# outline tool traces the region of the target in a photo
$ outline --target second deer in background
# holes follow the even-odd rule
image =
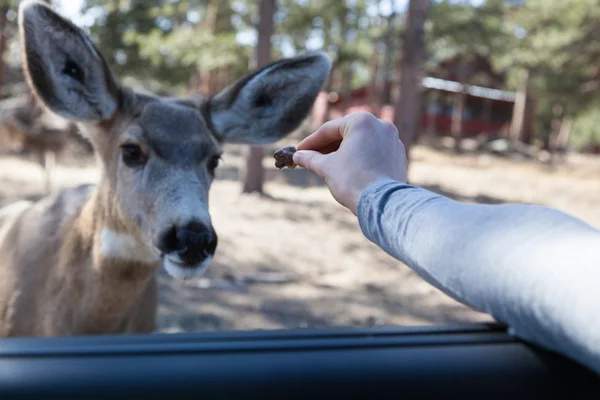
[[[52,192],[54,169],[57,156],[65,149],[69,137],[74,137],[78,129],[75,124],[49,112],[37,102],[33,96],[27,95],[11,101],[7,104],[0,105],[0,150],[4,151],[9,150],[21,153],[29,152],[34,155],[35,159],[43,167],[43,190],[45,194]]]

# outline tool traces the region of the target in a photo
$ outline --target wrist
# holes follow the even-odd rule
[[[380,175],[376,175],[378,176],[373,176],[366,179],[362,179],[359,184],[352,185],[350,190],[349,197],[349,201],[347,206],[353,214],[358,216],[358,207],[361,200],[364,194],[368,192],[372,188],[379,185],[381,183],[394,180],[386,176]]]

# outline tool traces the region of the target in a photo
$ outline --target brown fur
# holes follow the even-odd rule
[[[101,227],[115,224],[99,205],[98,193],[90,187],[81,187],[58,194],[31,205],[26,209],[1,222],[5,233],[0,233],[0,254],[4,254],[0,261],[0,336],[45,336],[132,332],[151,332],[154,328],[157,293],[154,272],[158,266],[97,256],[94,262],[90,262]],[[21,265],[17,271],[10,265]]]

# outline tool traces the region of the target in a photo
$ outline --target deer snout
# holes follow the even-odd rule
[[[181,227],[174,226],[161,234],[157,246],[159,250],[171,260],[183,267],[193,268],[198,266],[203,262],[210,258],[214,255],[217,245],[217,235],[213,228],[201,223],[194,222]]]

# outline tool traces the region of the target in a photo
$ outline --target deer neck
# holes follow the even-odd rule
[[[77,285],[87,304],[94,304],[99,314],[108,318],[118,316],[128,309],[128,305],[134,304],[152,278],[160,263],[160,258],[144,244],[139,228],[125,217],[103,178],[96,189],[67,230],[66,237],[60,252],[61,265],[67,272],[76,270],[77,279]]]
[[[155,267],[161,262],[158,254],[147,244],[139,227],[135,222],[125,215],[108,185],[102,183],[97,190],[92,209],[90,211],[97,222],[94,234],[95,238],[94,249],[94,264],[102,268],[106,266],[137,265],[141,268]]]

